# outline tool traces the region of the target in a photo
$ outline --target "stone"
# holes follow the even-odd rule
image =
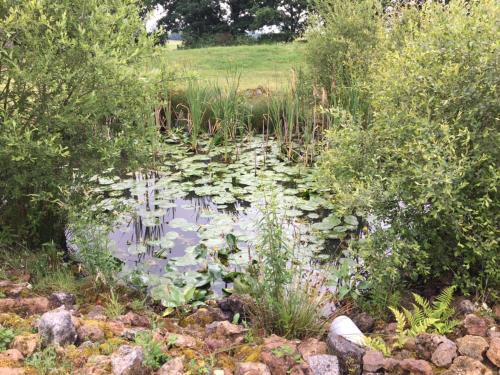
[[[454,342],[442,335],[423,333],[416,336],[416,351],[418,358],[433,362],[437,367],[445,367],[449,366],[457,355],[457,348]]]
[[[215,321],[221,321],[228,320],[228,314],[225,314],[222,310],[218,308],[214,308],[210,306],[202,307],[195,311],[195,312],[184,319],[181,322],[183,326],[194,325],[204,327],[209,324]]]
[[[364,312],[361,312],[353,317],[353,321],[363,333],[371,333],[373,330],[375,323],[375,321],[373,317],[368,314]]]
[[[273,334],[271,336],[264,338],[264,340],[263,344],[264,350],[271,351],[275,349],[286,347],[289,347],[292,351],[296,351],[297,349],[297,344],[282,337]]]
[[[82,342],[85,341],[99,342],[105,340],[105,335],[101,328],[100,328],[95,324],[87,324],[83,323],[77,330],[78,337]]]
[[[315,338],[310,338],[303,341],[298,345],[297,349],[303,358],[306,362],[310,356],[327,354],[327,347],[326,343]]]
[[[340,371],[339,364],[337,357],[332,355],[322,354],[320,355],[314,355],[309,357],[308,360],[309,367],[312,375],[340,375]]]
[[[217,321],[206,325],[205,330],[207,335],[215,334],[221,336],[232,336],[242,334],[249,330],[241,326],[233,324],[226,320],[227,321]]]
[[[77,375],[106,375],[110,374],[111,368],[111,361],[110,357],[102,355],[94,355],[89,358],[87,362],[83,368],[76,372]]]
[[[180,348],[187,348],[192,349],[196,347],[197,345],[197,340],[193,337],[188,335],[176,334],[167,334],[166,338],[166,342],[170,342],[173,345]]]
[[[371,350],[369,350],[364,354],[363,359],[363,370],[369,372],[376,372],[384,368],[385,364],[385,359],[382,353],[377,351]]]
[[[500,338],[492,338],[490,342],[489,348],[487,352],[486,351],[486,355],[491,362],[497,367],[500,368]]]
[[[77,336],[76,330],[69,312],[61,308],[46,313],[41,316],[38,322],[38,330],[44,345],[57,345],[62,346],[75,343]]]
[[[118,321],[110,321],[106,323],[106,327],[113,335],[117,336],[121,336],[123,333],[125,329],[125,326],[122,322]]]
[[[265,364],[257,362],[244,362],[242,363],[237,363],[234,375],[272,375],[269,369]]]
[[[23,292],[25,292],[31,290],[32,286],[28,282],[18,283],[13,282],[9,280],[4,280],[0,281],[0,291],[4,293],[5,296],[12,297],[19,297],[19,295]]]
[[[58,308],[56,307],[64,306],[67,308],[72,308],[72,307],[76,302],[76,298],[74,294],[63,292],[54,292],[56,293],[52,293],[49,299],[53,308]]]
[[[281,349],[277,349],[273,352],[265,351],[261,353],[261,360],[269,369],[273,375],[288,375],[289,370],[295,365],[295,359],[291,357],[287,354],[281,354],[277,351]]]
[[[482,361],[484,354],[488,348],[488,342],[483,337],[477,336],[467,335],[458,339],[457,338],[458,351],[463,355]]]
[[[211,352],[219,350],[225,348],[229,347],[235,344],[230,341],[226,339],[222,338],[217,338],[209,337],[205,339],[205,344],[209,351]]]
[[[26,373],[24,369],[22,368],[16,368],[0,367],[0,375],[25,375]]]
[[[441,375],[493,375],[493,372],[485,366],[480,362],[472,358],[465,356],[458,356],[454,361],[452,365],[448,370],[444,371]]]
[[[453,361],[457,356],[457,348],[456,344],[452,341],[443,336],[443,340],[439,344],[436,349],[432,354],[431,359],[432,363],[438,367],[447,367],[451,365]]]
[[[477,310],[476,307],[473,302],[467,299],[464,299],[459,302],[457,307],[459,312],[465,315],[473,313]]]
[[[112,354],[111,358],[112,374],[115,375],[143,375],[149,373],[148,369],[143,365],[144,357],[144,353],[142,347],[136,346],[122,345],[116,352]]]
[[[341,336],[329,332],[327,340],[327,345],[330,353],[337,356],[342,373],[348,373],[352,375],[357,375],[361,374],[363,357],[366,350]]]
[[[479,336],[483,336],[483,337],[487,336],[488,327],[488,323],[486,319],[477,316],[473,314],[467,314],[464,320],[464,325],[467,331],[468,335]]]
[[[0,353],[0,362],[8,362],[14,364],[19,364],[24,360],[24,356],[23,355],[19,350],[15,349],[9,349]]]
[[[22,353],[24,357],[29,357],[35,352],[40,341],[38,335],[34,334],[30,334],[26,335],[16,336],[10,345],[10,349],[15,349]]]
[[[433,373],[431,365],[427,361],[423,360],[409,359],[405,359],[399,362],[399,366],[401,369],[410,373],[413,375],[432,375]]]
[[[126,314],[118,318],[122,323],[133,326],[138,327],[149,327],[150,325],[149,319],[146,317],[131,311]]]
[[[137,335],[143,332],[144,332],[148,331],[144,328],[142,327],[135,327],[131,328],[127,328],[122,331],[120,335],[121,336],[126,339],[130,341],[134,341]]]
[[[228,314],[231,320],[234,316],[234,315],[239,314],[242,319],[248,318],[248,302],[242,297],[235,294],[230,295],[230,296],[223,299],[218,302],[219,307],[223,312]]]
[[[184,373],[184,357],[176,357],[163,365],[159,370],[157,374],[158,375],[183,375]]]
[[[31,298],[21,298],[17,299],[9,298],[4,298],[0,299],[0,313],[4,312],[8,312],[10,313],[14,312],[21,315],[31,315],[42,314],[50,310],[50,302],[47,298],[43,297],[35,297]]]
[[[89,311],[86,316],[87,319],[92,320],[103,320],[101,321],[107,320],[106,310],[103,306],[99,305],[94,305]]]

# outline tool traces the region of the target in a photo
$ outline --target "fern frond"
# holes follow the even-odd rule
[[[435,309],[444,310],[449,309],[451,304],[453,300],[453,296],[456,288],[456,286],[450,286],[442,291],[440,295],[436,297],[432,304]]]
[[[431,326],[432,327],[437,321],[437,320],[433,318],[425,318],[418,324],[414,326],[409,328],[408,334],[410,337],[414,337],[421,333],[427,332]]]
[[[364,345],[374,350],[380,351],[385,357],[389,357],[391,354],[391,350],[383,340],[379,337],[365,337],[364,340]]]
[[[396,320],[397,325],[396,332],[399,333],[404,333],[407,322],[405,317],[403,313],[400,312],[397,308],[393,307],[389,307],[389,308],[393,314]]]
[[[425,299],[425,298],[415,293],[412,293],[412,294],[417,305],[421,307],[427,315],[431,310],[431,307],[429,301]]]

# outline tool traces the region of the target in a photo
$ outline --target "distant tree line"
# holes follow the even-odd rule
[[[304,30],[308,7],[308,0],[208,0],[145,0],[145,10],[149,11],[161,5],[166,11],[164,16],[159,20],[158,25],[163,31],[163,38],[167,38],[169,32],[182,33],[186,45],[211,44],[234,44],[247,38],[247,33],[259,30],[265,27],[271,28],[274,32],[269,34],[266,38],[284,41],[291,41]]]

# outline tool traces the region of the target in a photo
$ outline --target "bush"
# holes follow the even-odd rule
[[[152,117],[154,87],[150,79],[138,65],[150,57],[152,44],[146,34],[135,3],[123,0],[55,1],[28,1],[6,0],[0,4],[0,56],[0,86],[0,109],[0,231],[18,238],[28,238],[34,246],[52,239],[60,243],[64,242],[65,209],[64,204],[80,195],[79,187],[88,181],[88,176],[114,165],[131,163],[147,152],[146,135],[155,128],[148,125]]]
[[[371,234],[357,244],[374,291],[390,295],[393,289],[400,288],[402,280],[414,283],[445,278],[446,283],[456,283],[465,291],[497,290],[500,285],[498,242],[498,190],[498,122],[500,105],[497,89],[499,81],[497,62],[498,50],[496,21],[500,15],[500,9],[494,1],[485,0],[474,2],[456,1],[446,5],[430,2],[424,5],[417,17],[407,17],[404,33],[397,35],[397,44],[389,31],[385,51],[379,60],[373,63],[368,76],[374,119],[367,127],[340,110],[336,115],[337,127],[329,133],[330,147],[319,170],[324,185],[335,188],[337,203],[346,210],[373,217]]]
[[[378,46],[380,41],[382,26],[380,17],[381,7],[377,0],[344,1],[340,0],[315,0],[315,7],[318,17],[311,17],[309,28],[306,35],[308,40],[306,57],[307,61],[318,84],[330,93],[335,104],[348,108],[355,114],[359,112],[367,112],[366,93],[363,87],[370,63],[376,59]]]

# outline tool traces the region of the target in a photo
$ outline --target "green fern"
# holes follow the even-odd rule
[[[441,294],[431,303],[423,297],[413,292],[414,302],[412,311],[402,307],[401,311],[394,307],[389,308],[393,314],[397,323],[395,347],[402,347],[409,337],[414,337],[421,333],[427,332],[432,333],[445,334],[451,332],[460,322],[451,318],[456,314],[454,310],[451,306],[455,286],[451,286],[443,290]]]
[[[378,337],[365,337],[364,340],[364,345],[374,350],[379,351],[386,357],[390,357],[392,349],[386,344],[382,338]]]

